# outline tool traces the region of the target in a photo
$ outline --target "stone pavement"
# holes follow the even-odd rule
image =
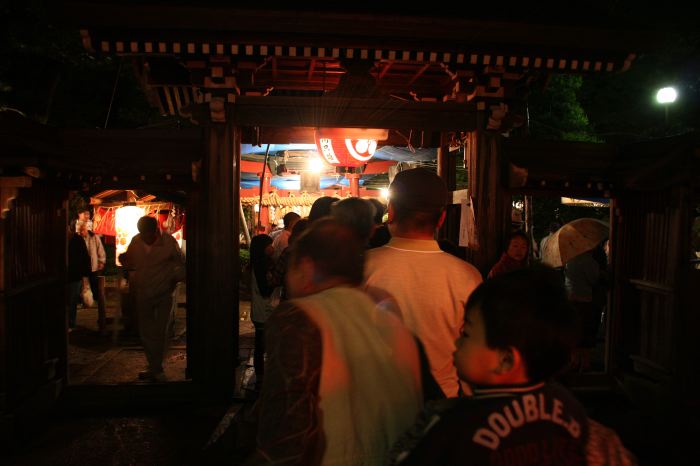
[[[237,388],[233,401],[229,403],[196,403],[192,385],[185,381],[186,349],[185,309],[178,308],[171,349],[163,366],[171,383],[153,384],[138,381],[137,373],[145,367],[145,358],[137,337],[124,332],[119,324],[118,309],[108,298],[107,316],[108,331],[102,335],[97,328],[97,308],[78,309],[78,329],[69,335],[69,354],[70,386],[60,402],[48,416],[28,419],[20,427],[19,441],[0,449],[0,465],[130,465],[237,464],[244,455],[235,449],[240,436],[231,425],[239,420],[241,408],[252,404],[256,393],[246,389],[249,383],[254,383],[252,364],[254,329],[249,317],[250,302],[240,302],[239,343],[241,364],[236,371]]]

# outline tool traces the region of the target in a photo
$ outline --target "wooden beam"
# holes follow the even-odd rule
[[[314,144],[314,128],[310,127],[278,127],[264,126],[259,128],[260,140],[261,143],[280,144],[297,143],[302,144]],[[379,146],[396,146],[403,147],[407,146],[408,141],[405,135],[409,134],[411,129],[403,128],[402,129],[390,130],[388,138],[379,142]],[[439,147],[439,133],[430,132],[422,139],[422,147]],[[242,134],[242,143],[256,144],[255,132],[248,130]],[[414,133],[419,133],[420,131],[414,129]]]
[[[383,67],[381,71],[378,76],[378,81],[381,81],[386,74],[391,68],[393,64],[393,62],[383,62]]]
[[[139,36],[151,41],[172,38],[172,30],[191,41],[204,40],[210,41],[214,30],[219,41],[236,40],[240,43],[258,43],[262,40],[299,46],[312,40],[314,44],[341,48],[370,46],[377,43],[403,50],[407,44],[418,44],[421,49],[439,44],[451,50],[461,46],[473,50],[477,46],[500,49],[511,46],[519,50],[524,48],[586,50],[602,52],[616,52],[643,51],[653,45],[656,37],[650,33],[626,30],[622,27],[615,29],[606,29],[595,23],[588,27],[567,25],[564,20],[571,15],[570,11],[562,9],[552,13],[549,21],[539,21],[535,24],[513,21],[478,20],[468,19],[467,14],[474,16],[474,8],[441,15],[421,15],[369,14],[365,12],[310,11],[261,8],[236,8],[166,5],[146,5],[92,4],[84,2],[71,2],[56,11],[63,20],[88,31],[93,44],[100,40],[94,29],[124,36],[117,39],[124,41]],[[484,6],[481,17],[489,18],[488,9]],[[159,36],[154,36],[153,31],[158,31]]]
[[[433,131],[466,131],[474,129],[476,124],[476,104],[445,102],[441,103],[407,102],[395,100],[325,97],[275,97],[274,99],[263,97],[239,96],[236,100],[236,123],[241,126],[269,126],[274,127],[297,126],[320,127],[346,127],[400,129],[409,128]]]
[[[316,61],[315,59],[311,59],[307,75],[307,79],[309,80],[313,77]]]
[[[426,63],[418,70],[408,83],[409,86],[415,82],[420,76],[424,74],[425,71],[430,67],[430,63]]]

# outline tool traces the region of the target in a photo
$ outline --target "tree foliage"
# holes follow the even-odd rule
[[[593,127],[579,101],[579,93],[583,84],[583,78],[579,76],[559,75],[552,75],[544,89],[534,91],[529,95],[528,104],[530,119],[530,136],[541,139],[575,141],[600,142],[595,135]]]
[[[51,9],[44,2],[32,1],[26,3],[10,2],[0,6],[0,100],[0,107],[16,110],[37,121],[51,125],[71,127],[104,127],[109,113],[108,127],[137,127],[149,124],[161,118],[148,104],[136,81],[130,61],[122,63],[119,57],[94,58],[83,48],[78,30],[54,23]],[[120,80],[114,93],[116,77]]]

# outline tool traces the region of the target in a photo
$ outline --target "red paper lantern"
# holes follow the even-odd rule
[[[364,165],[371,159],[375,152],[377,147],[377,141],[373,139],[356,139],[344,138],[337,130],[329,129],[321,129],[315,131],[315,140],[318,151],[321,156],[328,163],[335,166],[356,167]]]

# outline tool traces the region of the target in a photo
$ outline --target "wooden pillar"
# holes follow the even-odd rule
[[[468,185],[474,204],[479,249],[469,251],[468,260],[485,276],[498,259],[502,251],[504,241],[510,233],[511,217],[511,195],[503,186],[502,179],[505,168],[502,159],[501,148],[502,136],[498,133],[484,130],[484,113],[485,105],[480,102],[477,120],[477,130],[468,134],[468,145],[464,152],[468,162]]]
[[[269,214],[269,206],[263,206],[261,203],[259,206],[260,211],[259,212],[260,220],[255,229],[257,235],[258,234],[265,233],[269,232],[270,227]],[[272,174],[266,169],[264,176],[262,187],[262,195],[269,194],[270,190],[271,180]],[[259,178],[264,175],[261,173],[258,173]]]
[[[452,205],[452,197],[451,193],[456,189],[456,157],[450,156],[449,149],[450,138],[448,133],[443,132],[440,136],[440,146],[437,152],[437,167],[438,175],[444,180],[450,194],[446,208],[446,218],[438,234],[438,239],[446,239],[456,245],[459,243],[459,225],[460,205]]]
[[[456,189],[456,157],[450,156],[449,149],[449,143],[450,141],[449,134],[443,132],[440,136],[440,146],[437,153],[437,166],[438,174],[446,183],[448,190],[453,191]]]
[[[194,296],[194,308],[189,310],[188,324],[192,323],[193,338],[187,343],[193,346],[191,354],[195,361],[188,368],[193,379],[202,384],[210,395],[228,397],[234,392],[235,370],[238,363],[238,309],[240,268],[239,251],[240,154],[240,129],[232,124],[235,107],[227,105],[223,112],[216,115],[216,119],[209,118],[208,107],[202,106],[199,121],[203,127],[204,151],[202,157],[198,192],[195,196],[196,205],[194,251],[189,247],[188,265],[190,262],[188,281]]]

